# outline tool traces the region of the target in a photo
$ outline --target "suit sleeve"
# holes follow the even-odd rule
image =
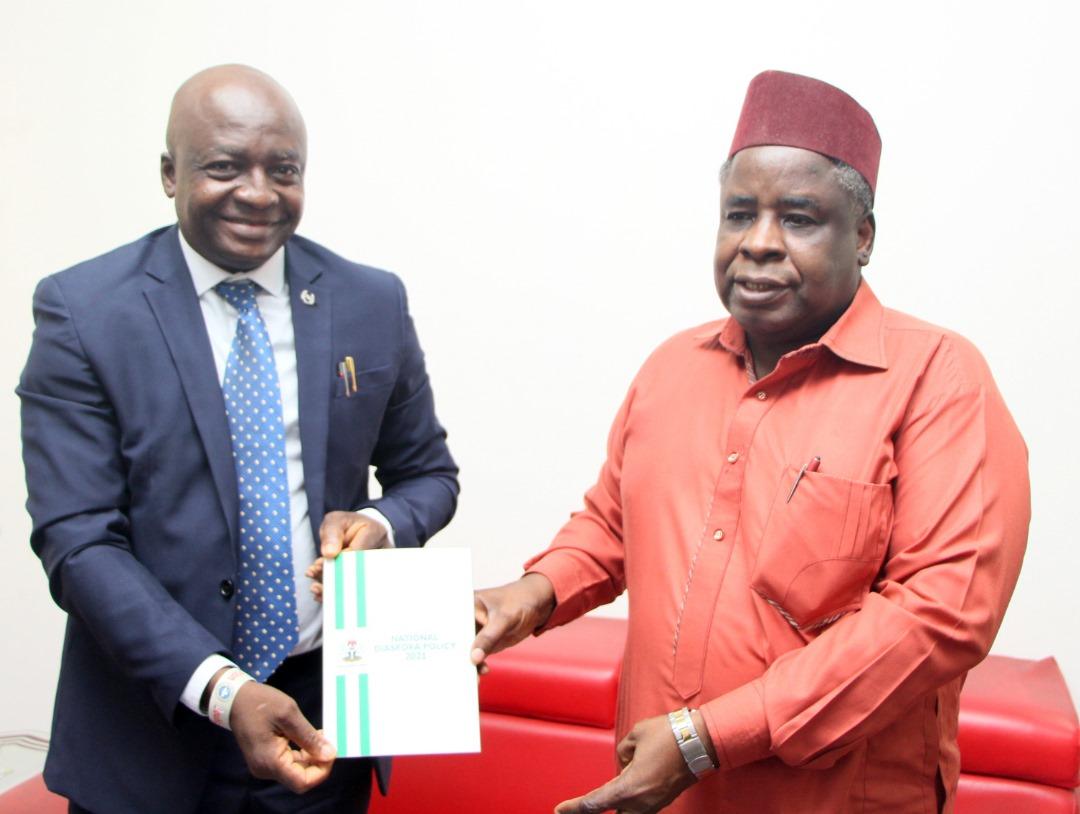
[[[929,364],[895,438],[894,523],[884,566],[874,587],[859,610],[840,619],[804,647],[787,652],[774,661],[761,677],[700,706],[724,769],[739,766],[773,755],[795,766],[827,767],[861,739],[877,732],[903,714],[921,696],[951,682],[985,657],[1000,625],[1019,572],[1026,541],[1030,509],[1026,448],[980,355],[964,341],[946,338]]]
[[[424,358],[408,308],[404,286],[395,277],[401,314],[400,373],[381,423],[378,438],[372,457],[376,477],[384,491],[381,498],[364,503],[358,508],[373,507],[383,514],[393,527],[396,548],[421,546],[436,532],[449,522],[455,511],[459,488],[457,478],[458,469],[451,456],[446,443],[446,432],[436,417],[432,391],[424,363]]]
[[[49,277],[40,283],[34,297],[35,330],[30,354],[17,390],[21,403],[23,452],[28,492],[27,508],[32,518],[31,545],[43,564],[54,600],[89,632],[121,674],[145,686],[166,718],[171,719],[184,686],[197,666],[211,653],[222,651],[222,643],[196,622],[134,554],[128,516],[129,494],[119,426],[114,408],[87,356],[57,281]]]

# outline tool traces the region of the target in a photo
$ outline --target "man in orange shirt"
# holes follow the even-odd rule
[[[606,463],[580,510],[513,584],[478,592],[475,661],[629,592],[629,629],[619,696],[619,776],[600,788],[557,807],[556,812],[695,812],[951,812],[960,767],[956,736],[959,692],[966,672],[986,655],[999,626],[1022,562],[1030,510],[1026,449],[980,354],[961,336],[882,307],[862,278],[876,235],[872,204],[881,143],[870,115],[848,95],[822,81],[770,71],[752,80],[721,181],[721,217],[715,257],[716,288],[731,317],[675,335],[652,354],[636,377],[611,429]]]

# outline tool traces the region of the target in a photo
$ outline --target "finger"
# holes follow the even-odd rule
[[[298,707],[293,706],[282,717],[279,723],[280,730],[291,742],[296,744],[316,761],[321,762],[332,761],[336,756],[336,750],[320,731],[315,729],[300,711]]]
[[[619,809],[625,804],[630,806],[633,802],[633,796],[626,787],[621,774],[597,789],[585,795],[581,800],[581,810],[587,814],[598,814],[609,809]]]
[[[622,739],[618,745],[616,751],[619,769],[623,769],[632,761],[636,748],[636,740],[632,733]]]
[[[622,791],[621,778],[617,777],[607,783],[583,796],[561,803],[555,808],[555,814],[599,814],[609,809],[618,808],[621,803],[627,801]]]
[[[310,753],[304,748],[290,750],[292,767],[288,770],[297,784],[302,784],[306,790],[318,784],[327,778],[333,766],[333,759],[327,760],[318,758]],[[319,735],[325,734],[320,730]]]
[[[324,568],[325,559],[323,557],[319,557],[305,570],[305,575],[310,578],[318,581],[321,580]]]
[[[333,764],[333,760],[316,760],[305,750],[293,750],[286,745],[278,756],[275,778],[292,791],[296,793],[302,793],[312,788],[325,780],[329,775]]]
[[[482,673],[487,672],[486,665],[484,661],[487,653],[483,645],[487,644],[487,639],[481,642],[479,635],[489,620],[489,614],[487,606],[480,596],[478,592],[474,592],[474,616],[477,636],[470,650],[470,658]]]
[[[343,533],[345,526],[341,512],[332,512],[325,517],[320,527],[320,551],[324,558],[332,559],[340,553],[343,545]]]
[[[489,615],[488,607],[478,592],[474,592],[474,614],[476,629],[478,633],[487,622]]]
[[[503,647],[502,643],[506,635],[510,631],[511,625],[506,618],[498,616],[491,616],[477,634],[472,645],[470,655],[472,662],[476,665],[481,664],[487,656],[499,651]]]

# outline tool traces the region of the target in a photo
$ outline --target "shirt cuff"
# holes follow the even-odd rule
[[[393,528],[389,521],[383,514],[373,507],[368,507],[357,510],[357,512],[377,522],[384,527],[387,533],[387,548],[396,548]]]
[[[551,616],[536,632],[537,634],[570,622],[601,604],[611,601],[611,597],[607,595],[610,590],[610,581],[606,575],[599,577],[592,573],[581,555],[569,549],[547,550],[524,564],[524,573],[537,573],[547,578],[553,586],[556,604]]]
[[[754,680],[699,707],[718,758],[721,769],[734,769],[771,756],[771,736],[764,708],[763,689],[760,680]]]
[[[205,659],[196,669],[187,683],[181,695],[180,700],[182,704],[200,716],[206,717],[206,713],[200,710],[200,701],[208,683],[215,673],[223,667],[232,667],[236,666],[232,661],[219,654],[212,654]]]

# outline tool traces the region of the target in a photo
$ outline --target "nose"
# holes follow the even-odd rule
[[[277,193],[265,172],[259,168],[255,168],[244,176],[242,182],[235,190],[234,197],[243,204],[256,209],[266,209],[275,205],[277,201]]]
[[[740,254],[744,257],[759,263],[769,262],[782,258],[785,254],[783,236],[778,219],[766,214],[759,214],[749,228],[743,232],[743,238],[739,247]]]

